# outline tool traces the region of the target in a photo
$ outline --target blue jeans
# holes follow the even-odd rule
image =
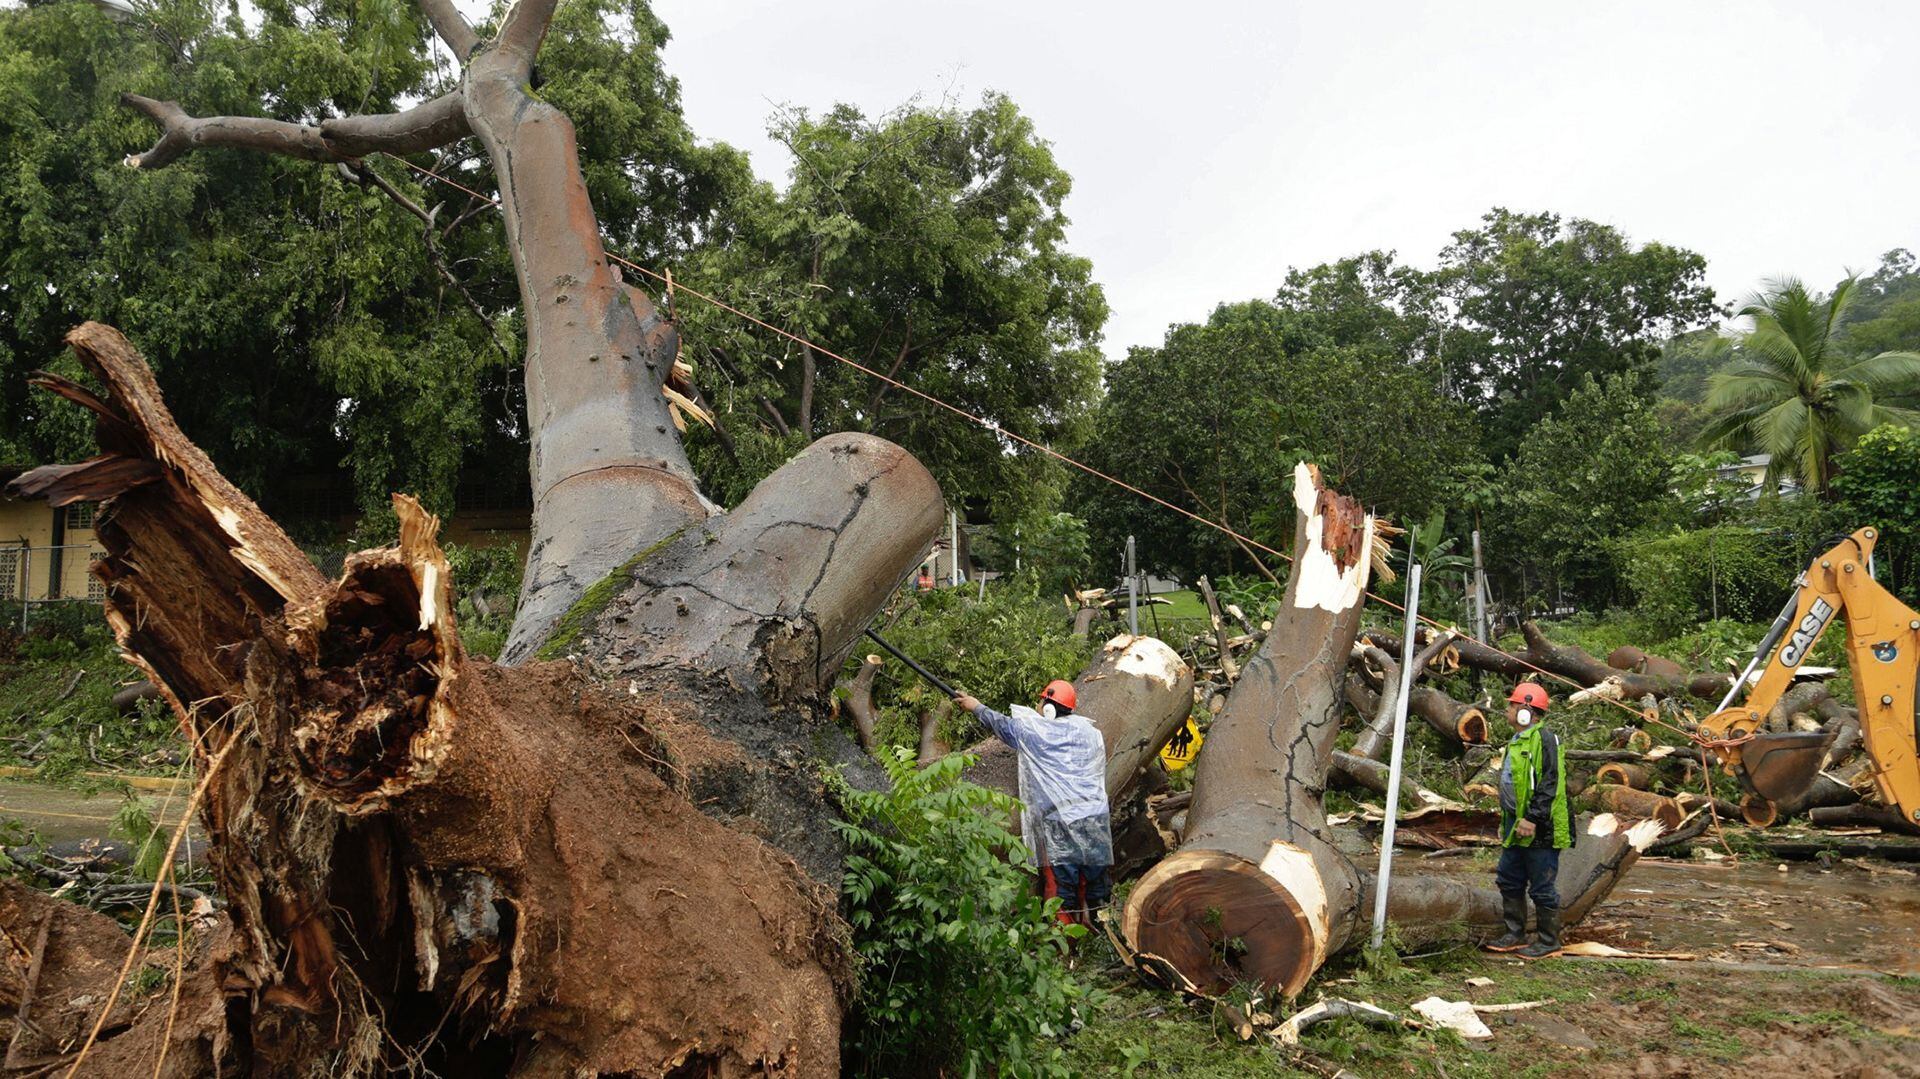
[[[1510,898],[1525,892],[1530,895],[1536,907],[1558,909],[1557,876],[1560,851],[1549,847],[1506,847],[1502,851],[1496,871],[1496,884],[1502,895]]]
[[[1074,912],[1084,910],[1090,912],[1099,910],[1108,904],[1111,894],[1111,885],[1108,866],[1098,866],[1060,863],[1051,865],[1063,911]],[[1081,899],[1084,887],[1084,905]]]

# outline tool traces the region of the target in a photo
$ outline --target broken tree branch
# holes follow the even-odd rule
[[[435,149],[470,133],[463,96],[457,90],[398,113],[325,119],[318,125],[298,124],[261,117],[226,116],[192,117],[174,101],[161,101],[123,92],[121,102],[162,125],[162,136],[148,151],[123,159],[126,166],[157,170],[196,148],[211,147],[243,149],[317,161],[345,161],[380,152],[401,155]]]

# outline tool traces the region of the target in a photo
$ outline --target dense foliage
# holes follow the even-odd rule
[[[1883,581],[1912,604],[1920,607],[1920,434],[1911,427],[1879,426],[1861,437],[1851,450],[1839,457],[1839,474],[1834,485],[1844,527],[1850,529],[1873,525],[1881,532],[1875,558]]]
[[[1094,643],[1072,634],[1070,615],[1057,596],[1037,593],[1018,581],[988,585],[981,600],[973,586],[942,588],[906,596],[898,609],[878,623],[887,639],[941,678],[1003,711],[1013,703],[1035,704],[1040,689],[1051,679],[1075,677],[1093,655]],[[880,744],[912,747],[918,744],[921,712],[945,707],[947,700],[898,662],[889,659],[875,681],[873,693],[878,719],[875,730]],[[987,735],[971,715],[948,714],[942,724],[942,736],[951,746],[965,746]],[[848,660],[849,673],[858,666],[858,655]]]
[[[1833,457],[1866,431],[1885,422],[1911,427],[1920,413],[1891,403],[1920,389],[1920,352],[1901,349],[1861,355],[1842,347],[1838,331],[1858,282],[1849,276],[1823,302],[1797,280],[1784,281],[1775,291],[1756,297],[1741,313],[1754,324],[1738,341],[1733,360],[1710,377],[1707,409],[1716,415],[1701,436],[1710,443],[1770,455],[1769,480],[1791,475],[1811,492],[1823,492],[1832,478]]]
[[[916,770],[911,752],[903,749],[880,754],[892,784],[887,792],[862,791],[831,777],[846,818],[837,825],[849,846],[843,889],[861,965],[858,994],[844,1036],[847,1074],[867,1076],[999,1075],[1011,1077],[1065,1074],[1060,1044],[1084,991],[1070,978],[1064,958],[1071,940],[1087,932],[1055,920],[1059,899],[1040,899],[1025,863],[1026,852],[1004,823],[1018,809],[1013,799],[960,778],[974,758],[956,753]]]
[[[1035,441],[1073,441],[1099,388],[1098,336],[1108,309],[1087,260],[1067,250],[1062,205],[1072,184],[1033,124],[1008,98],[990,93],[976,108],[907,107],[874,119],[844,105],[816,117],[798,109],[776,115],[772,130],[796,158],[785,191],[757,185],[729,205],[733,234],[696,251],[681,273],[685,281],[726,296],[773,323]],[[709,306],[683,305],[686,353],[702,365],[701,383],[721,422],[712,441],[695,445],[696,458],[719,495],[733,500],[791,452],[822,434],[853,429],[879,435],[905,446],[932,470],[950,501],[985,501],[1003,522],[1051,508],[1058,465],[1032,452],[1019,452],[927,402]]]
[[[431,49],[415,5],[397,0],[323,0],[308,4],[265,3],[247,20],[193,0],[159,0],[126,19],[91,4],[62,1],[0,11],[0,154],[10,181],[0,187],[0,251],[6,259],[0,323],[0,447],[11,464],[82,456],[86,435],[71,411],[25,386],[25,371],[66,365],[60,338],[84,318],[114,323],[137,340],[186,430],[242,488],[298,514],[290,473],[349,478],[359,506],[378,509],[392,490],[412,491],[445,512],[463,467],[525,471],[515,287],[496,214],[448,188],[425,185],[392,159],[366,163],[415,204],[437,214],[433,229],[348,171],[259,153],[196,152],[149,176],[119,164],[155,139],[155,126],[116,103],[123,90],[178,101],[190,111],[305,119],[388,110],[445,88],[454,73],[443,52]],[[658,62],[666,31],[642,0],[583,0],[561,6],[543,53],[544,93],[576,119],[590,191],[617,248],[653,260],[716,232],[723,195],[748,177],[744,157],[724,147],[698,147],[679,115],[678,88]],[[484,193],[493,190],[483,159],[456,146],[418,160]]]

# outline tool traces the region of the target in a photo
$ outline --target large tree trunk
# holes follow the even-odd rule
[[[1317,472],[1303,464],[1295,475],[1296,557],[1286,592],[1262,649],[1246,666],[1198,762],[1184,845],[1143,877],[1129,897],[1121,929],[1134,951],[1158,955],[1206,992],[1250,981],[1295,996],[1327,958],[1356,940],[1373,884],[1372,875],[1354,862],[1326,820],[1322,802],[1343,705],[1341,682],[1358,626],[1374,539],[1374,522],[1356,502],[1322,487]],[[1489,927],[1498,921],[1498,897],[1456,881],[1399,873],[1389,895],[1390,910],[1410,935],[1439,932],[1449,924]],[[1611,821],[1575,864],[1601,894],[1631,862]],[[1574,897],[1591,906],[1585,891]]]

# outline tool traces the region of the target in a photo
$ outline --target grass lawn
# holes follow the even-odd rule
[[[1195,591],[1188,589],[1156,594],[1156,598],[1168,600],[1170,605],[1160,606],[1158,613],[1164,619],[1196,619],[1207,620],[1208,614],[1204,602]]]

